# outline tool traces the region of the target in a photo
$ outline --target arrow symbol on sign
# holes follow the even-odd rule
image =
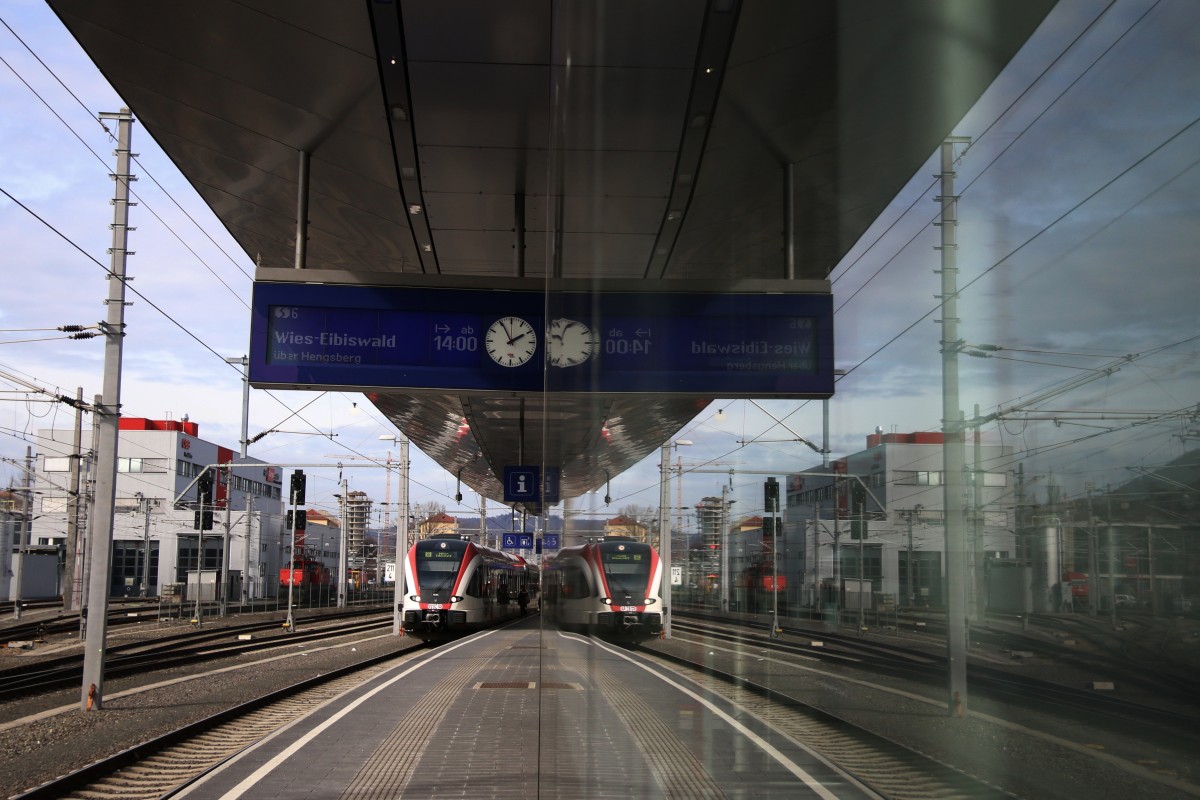
[[[435,332],[440,333],[447,333],[450,329],[448,325],[444,324],[435,324]]]
[[[651,329],[637,329],[636,334],[639,338],[644,337],[648,337],[651,333]]]

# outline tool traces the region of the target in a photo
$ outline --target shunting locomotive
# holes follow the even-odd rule
[[[543,562],[543,592],[541,610],[548,620],[565,629],[583,631],[601,636],[636,641],[661,636],[664,610],[660,593],[663,567],[656,550],[648,544],[624,537],[609,537],[603,540],[563,549]]]

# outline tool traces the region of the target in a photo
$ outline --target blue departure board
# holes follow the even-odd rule
[[[833,391],[833,349],[832,298],[828,293],[752,293],[601,291],[558,292],[274,283],[258,282],[254,290],[250,379],[257,387],[314,388],[384,388],[449,391],[644,393],[698,394],[703,396],[828,397]]]

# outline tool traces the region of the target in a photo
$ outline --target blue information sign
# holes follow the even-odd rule
[[[559,541],[559,534],[548,533],[543,535],[542,540],[544,549],[551,550],[559,549],[560,546]]]
[[[469,391],[637,393],[642,392],[737,396],[828,397],[833,391],[833,313],[830,293],[791,293],[780,280],[778,292],[716,293],[669,291],[504,291],[257,282],[254,289],[250,374],[251,384],[261,387],[369,387]]]
[[[532,549],[534,546],[534,535],[530,533],[521,533],[505,533],[502,537],[502,549]]]
[[[505,502],[537,502],[539,495],[540,468],[536,466],[505,466],[503,473],[504,493],[503,498]]]

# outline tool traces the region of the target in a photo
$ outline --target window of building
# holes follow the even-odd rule
[[[71,459],[68,457],[50,457],[48,456],[43,459],[43,471],[48,473],[55,472],[69,472]]]
[[[941,606],[942,602],[941,552],[918,551],[910,552],[902,550],[897,553],[898,557],[900,596],[897,601],[902,605],[929,606]],[[912,555],[912,565],[910,570],[908,558]],[[908,579],[911,573],[911,585]]]
[[[146,582],[146,595],[157,595],[158,542],[150,542],[149,570],[144,569],[145,543],[140,541],[113,541],[111,572],[112,578],[110,594],[114,596],[141,596],[142,586]]]
[[[894,473],[896,485],[906,485],[937,486],[942,484],[942,473],[939,471],[920,471],[898,470]]]
[[[68,509],[68,498],[64,496],[56,497],[52,496],[41,497],[41,512],[44,514],[53,514],[66,513]]]

